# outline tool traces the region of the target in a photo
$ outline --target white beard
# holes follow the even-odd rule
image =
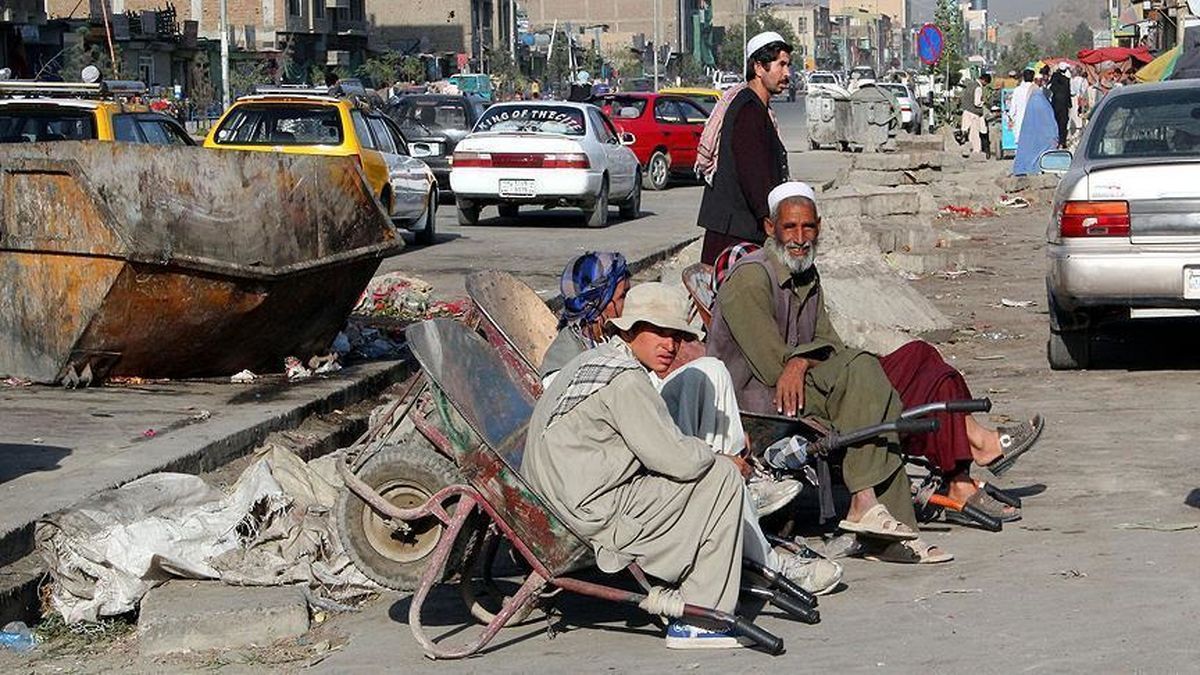
[[[787,268],[794,277],[806,272],[814,265],[817,252],[817,242],[813,241],[809,244],[807,252],[803,257],[797,258],[791,255],[785,246],[781,244],[773,237],[767,237],[764,243],[764,247],[768,253]]]

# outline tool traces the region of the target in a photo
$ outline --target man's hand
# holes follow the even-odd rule
[[[752,468],[745,458],[740,455],[720,455],[727,457],[735,466],[744,479],[748,480],[752,473]]]
[[[783,372],[777,381],[775,401],[777,412],[790,416],[796,416],[804,407],[804,397],[805,375],[810,364],[807,359],[800,357],[792,357],[786,364]]]

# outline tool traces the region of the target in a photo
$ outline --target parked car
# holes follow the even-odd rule
[[[212,128],[204,143],[205,147],[221,150],[241,150],[329,156],[352,156],[358,158],[368,188],[395,223],[413,231],[419,244],[432,244],[435,233],[438,185],[433,173],[425,163],[409,154],[407,139],[393,120],[360,103],[356,96],[346,96],[336,85],[331,88],[259,87],[258,93],[237,99]]]
[[[399,97],[387,105],[385,111],[399,126],[407,141],[409,153],[430,167],[443,193],[449,193],[450,158],[457,144],[469,133],[483,113],[485,106],[475,97],[425,94]]]
[[[658,90],[660,94],[670,94],[683,96],[689,99],[694,103],[698,105],[709,115],[724,92],[712,88],[696,87],[671,87]]]
[[[1200,165],[1200,89],[1195,80],[1180,80],[1111,89],[1093,112],[1074,154],[1061,149],[1044,153],[1039,163],[1048,172],[1065,171],[1055,194],[1047,236],[1048,271],[1046,276],[1050,329],[1047,360],[1053,369],[1087,368],[1092,338],[1112,320],[1200,316],[1200,184],[1195,177]]]
[[[731,72],[724,72],[714,75],[714,86],[717,90],[724,91],[745,82],[744,76]]]
[[[867,84],[874,84],[878,79],[875,69],[869,66],[858,66],[851,69],[848,76],[848,80],[847,89],[852,92],[856,91],[860,87]]]
[[[807,75],[806,94],[809,96],[820,95],[824,93],[828,93],[845,96],[849,94],[842,85],[838,75],[829,71],[814,71]]]
[[[921,134],[923,119],[923,109],[906,84],[877,82],[876,86],[887,91],[895,97],[897,106],[900,112],[902,128],[910,133]]]
[[[628,93],[605,96],[597,102],[603,112],[609,116],[620,131],[631,133],[634,139],[631,148],[641,164],[643,189],[661,190],[667,187],[672,174],[692,174],[697,157],[697,147],[709,113],[686,97],[664,94]]]
[[[607,223],[609,202],[618,203],[623,218],[633,218],[640,214],[641,192],[641,169],[637,157],[626,145],[634,143],[631,135],[621,133],[594,104],[528,101],[493,105],[486,110],[471,133],[459,143],[453,155],[450,182],[456,197],[460,225],[476,225],[483,206],[496,205],[504,217],[517,217],[521,205],[581,207],[588,227],[599,227]]]
[[[62,140],[96,140],[168,145],[196,145],[194,141],[176,120],[131,100],[146,94],[146,88],[141,82],[119,82],[115,81],[87,83],[16,81],[0,81],[0,143],[57,141]]]

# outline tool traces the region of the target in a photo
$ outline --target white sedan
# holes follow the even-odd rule
[[[490,106],[476,124],[472,133],[458,143],[452,157],[450,183],[456,199],[459,225],[475,225],[484,206],[497,205],[502,217],[517,217],[521,205],[581,207],[589,227],[602,227],[607,223],[609,203],[618,204],[622,218],[635,218],[640,214],[641,190],[641,169],[637,158],[627,146],[635,141],[631,134],[622,134],[598,108],[589,104],[556,102],[514,102]]]

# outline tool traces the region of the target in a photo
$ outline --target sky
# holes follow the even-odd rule
[[[1013,21],[1029,16],[1037,16],[1043,11],[1049,3],[1044,0],[989,0],[989,19],[1000,21]],[[913,11],[918,20],[930,20],[933,16],[933,9],[936,4],[936,0],[913,0]]]

